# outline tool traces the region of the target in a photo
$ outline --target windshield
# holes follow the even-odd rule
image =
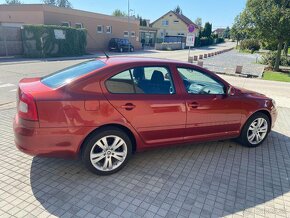
[[[99,60],[90,60],[92,61],[87,61],[58,71],[42,78],[41,82],[47,86],[51,87],[52,88],[57,88],[64,85],[69,83],[74,80],[84,75],[101,68],[107,65],[103,62]]]

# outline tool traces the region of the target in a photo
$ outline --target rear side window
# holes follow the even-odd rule
[[[112,93],[119,94],[123,93],[132,94],[169,94],[167,95],[175,94],[175,90],[173,82],[170,71],[166,67],[156,66],[152,67],[138,67],[126,70],[110,78],[106,82],[106,86],[109,92]]]
[[[92,61],[88,61],[66,68],[49,75],[42,78],[41,82],[47,86],[51,87],[52,88],[57,88],[63,85],[67,84],[76,79],[82,76],[91,72],[99,69],[107,65],[103,62],[99,60],[90,60]]]

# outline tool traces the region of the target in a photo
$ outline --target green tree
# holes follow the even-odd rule
[[[250,31],[246,28],[248,28],[246,24],[246,17],[244,13],[240,13],[239,15],[235,17],[234,23],[231,29],[230,30],[230,35],[232,39],[237,41],[237,45],[238,45],[240,41],[246,38],[250,38],[248,33],[250,33]]]
[[[72,8],[72,4],[67,0],[57,0],[57,6],[59,7]]]
[[[227,27],[224,32],[223,37],[224,38],[230,38],[230,29],[231,28]]]
[[[46,4],[51,5],[55,5],[56,7],[56,1],[54,0],[43,0],[43,3]]]
[[[123,11],[122,11],[119,9],[115,9],[112,14],[114,16],[120,17],[124,17],[128,15]]]
[[[201,30],[202,24],[202,18],[198,17],[197,19],[196,17],[195,23]]]
[[[278,71],[281,58],[282,47],[285,42],[290,40],[290,13],[289,0],[248,0],[246,6],[244,13],[248,14],[248,19],[245,21],[249,27],[252,27],[257,37],[262,40],[266,42],[277,42],[277,53],[274,68],[275,71]]]
[[[211,36],[212,32],[212,24],[211,24],[208,22],[206,22],[204,28],[202,32],[202,36],[204,37],[208,37],[209,38]]]
[[[18,0],[6,0],[5,2],[7,3],[5,4],[12,5],[22,4],[22,2]]]
[[[178,14],[182,14],[182,10],[178,4],[177,6],[173,11]]]
[[[45,4],[52,5],[59,7],[72,8],[72,3],[71,5],[70,1],[66,0],[43,0],[44,5]]]

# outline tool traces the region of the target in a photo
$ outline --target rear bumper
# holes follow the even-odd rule
[[[13,127],[16,147],[21,151],[27,154],[34,156],[58,157],[65,158],[77,158],[78,156],[80,146],[86,136],[91,130],[91,128],[82,127],[64,128],[41,128],[38,126],[38,122],[32,121],[25,121],[20,119],[16,116],[13,123]]]

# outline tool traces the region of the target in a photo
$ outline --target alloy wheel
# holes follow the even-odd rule
[[[105,136],[99,139],[93,146],[90,153],[90,160],[93,166],[97,169],[101,171],[112,171],[119,167],[125,160],[127,155],[127,146],[125,142],[121,137],[114,135],[108,135],[110,136]]]
[[[249,127],[247,133],[247,137],[249,142],[254,145],[257,144],[258,144],[266,137],[268,130],[268,125],[267,121],[263,118],[258,118],[254,120]]]

